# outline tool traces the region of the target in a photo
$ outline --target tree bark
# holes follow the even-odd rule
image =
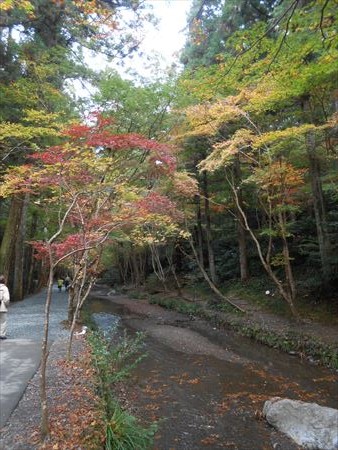
[[[293,273],[290,261],[290,257],[289,248],[286,236],[286,221],[284,215],[279,211],[278,218],[281,231],[283,246],[283,251],[284,265],[285,277],[290,297],[294,303],[296,296],[296,287],[293,275]]]
[[[23,201],[23,206],[21,210],[21,218],[15,243],[14,270],[12,294],[13,301],[19,301],[23,299],[24,295],[24,269],[25,265],[24,263],[25,249],[26,227],[27,211],[29,200],[29,196],[27,193]]]
[[[25,265],[25,270],[27,274],[25,280],[24,287],[28,293],[33,293],[37,290],[38,284],[38,279],[34,280],[33,276],[36,269],[36,261],[34,257],[34,252],[32,246],[26,246]],[[28,239],[32,239],[35,235],[37,228],[38,219],[38,215],[36,211],[33,211],[31,219],[31,223],[29,229],[28,235]]]
[[[228,298],[223,295],[215,285],[210,278],[205,270],[200,263],[198,257],[196,250],[193,243],[192,239],[190,239],[189,242],[194,255],[195,259],[204,278],[207,282],[212,291],[220,298],[224,300],[236,309],[243,313],[247,312],[234,303]],[[186,254],[185,252],[186,256],[189,256]]]
[[[151,256],[152,266],[154,272],[157,277],[161,282],[165,291],[167,291],[166,280],[166,276],[161,260],[158,246],[155,244],[150,244],[149,247],[151,252]]]
[[[217,279],[215,263],[214,253],[212,245],[211,223],[210,210],[209,196],[208,189],[208,181],[207,174],[204,170],[203,175],[203,189],[204,201],[205,215],[206,231],[205,236],[206,234],[206,240],[208,255],[208,263],[211,280],[215,284],[217,283]]]
[[[251,237],[256,247],[258,254],[260,260],[265,270],[269,276],[276,286],[281,296],[288,304],[292,313],[295,318],[299,319],[298,312],[294,304],[292,296],[290,294],[289,290],[285,288],[272,269],[270,262],[264,256],[261,245],[257,238],[255,234],[249,225],[247,217],[244,211],[239,202],[238,195],[236,188],[228,179],[228,181],[234,195],[237,207],[243,219],[244,224],[246,229]]]
[[[15,245],[21,221],[23,205],[23,201],[21,197],[14,196],[11,201],[8,218],[4,234],[1,245],[0,252],[0,271],[5,277],[9,285],[12,286],[13,282],[13,278],[14,277],[10,276],[11,267],[14,267]]]
[[[203,237],[202,222],[202,218],[200,200],[200,196],[196,194],[195,198],[196,206],[196,221],[197,221],[196,225],[197,247],[197,251],[200,264],[204,267],[203,245]]]
[[[41,436],[43,440],[49,435],[49,421],[48,412],[47,397],[46,374],[48,355],[49,320],[51,300],[52,300],[52,292],[54,273],[53,261],[51,248],[50,243],[48,248],[49,252],[49,272],[45,310],[44,329],[42,345],[41,363],[40,374],[40,393],[41,415]]]
[[[309,162],[309,172],[313,201],[313,207],[315,219],[318,243],[321,262],[321,268],[324,281],[326,283],[330,280],[331,274],[331,269],[329,260],[330,256],[330,242],[327,227],[326,213],[325,208],[324,199],[321,181],[321,172],[320,161],[316,149],[317,144],[315,133],[309,132],[306,136],[306,145]],[[309,123],[315,123],[313,110],[312,110],[310,100],[306,100],[303,105],[303,109],[305,117]]]
[[[239,253],[240,273],[241,281],[247,281],[249,278],[249,271],[247,253],[246,233],[245,226],[242,216],[238,208],[236,208],[236,215],[237,221],[236,223],[237,227],[238,247]],[[240,185],[241,181],[241,169],[240,164],[239,157],[237,156],[234,163],[234,175],[236,187]],[[242,209],[243,208],[242,193],[240,188],[238,191],[238,201]]]
[[[313,201],[313,205],[316,227],[321,263],[323,277],[325,282],[330,281],[331,271],[329,260],[330,252],[330,244],[327,227],[326,215],[321,180],[321,175],[320,164],[315,147],[316,146],[315,137],[310,133],[307,137],[307,146],[309,162],[309,172],[311,183]]]
[[[135,286],[138,287],[140,286],[140,275],[139,266],[137,261],[137,257],[136,250],[133,248],[131,252],[131,259],[133,275],[134,283]]]
[[[237,221],[236,223],[237,227],[238,245],[239,253],[240,273],[241,281],[246,282],[249,278],[249,273],[247,253],[247,249],[246,234],[242,218],[237,211]]]

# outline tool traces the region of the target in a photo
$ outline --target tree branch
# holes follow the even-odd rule
[[[269,33],[275,29],[277,25],[281,22],[290,10],[292,10],[292,13],[289,18],[291,21],[291,18],[300,0],[294,0],[294,1],[285,11],[279,18],[275,20],[275,21],[269,29],[262,35],[250,46],[237,54],[234,59],[230,67],[224,75],[228,75],[240,57],[247,53],[259,44]]]
[[[298,4],[298,1],[300,0],[296,0],[293,7],[290,15],[288,18],[284,34],[283,35],[282,39],[279,46],[270,63],[266,72],[266,74],[269,73],[271,67],[277,58],[277,57],[281,50],[283,45],[286,41],[286,38],[288,33],[291,20],[292,17]],[[328,1],[330,0],[326,0]]]
[[[325,35],[322,27],[323,25],[324,16],[324,12],[330,0],[326,0],[321,10],[321,14],[319,26],[323,39],[326,40],[326,36]]]

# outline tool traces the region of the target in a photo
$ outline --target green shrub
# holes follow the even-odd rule
[[[287,352],[294,352],[306,357],[310,357],[326,366],[334,369],[338,369],[338,355],[337,348],[322,343],[308,336],[302,336],[301,334],[289,332],[282,334],[278,334],[267,330],[257,325],[244,325],[240,323],[232,322],[231,324],[232,328],[244,336],[248,337],[268,346]]]
[[[137,333],[135,338],[129,338],[125,332],[124,336],[116,344],[101,331],[91,331],[88,335],[88,341],[92,349],[92,361],[96,371],[98,392],[102,400],[106,425],[106,442],[105,446],[106,450],[134,450],[145,450],[151,448],[154,435],[157,429],[157,423],[152,424],[148,427],[144,427],[138,422],[137,418],[122,409],[113,395],[113,386],[127,377],[136,366],[146,355],[140,352],[143,346],[144,337],[144,333]]]
[[[106,443],[105,450],[139,450],[152,448],[153,440],[155,434],[157,430],[157,424],[152,424],[149,428],[145,428],[140,425],[135,417],[124,411],[117,405],[114,412],[106,426]]]
[[[149,304],[156,304],[170,310],[174,310],[184,314],[198,315],[201,310],[201,306],[195,303],[189,303],[184,301],[177,298],[163,298],[155,296],[151,296],[149,300]]]

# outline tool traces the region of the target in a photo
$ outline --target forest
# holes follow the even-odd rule
[[[94,70],[88,63],[88,55],[102,54],[111,61],[122,61],[137,51],[139,41],[135,31],[153,20],[142,1],[5,1],[1,5],[1,134],[0,271],[8,280],[13,300],[19,300],[47,283],[50,266],[54,275],[70,271],[82,298],[83,289],[103,277],[113,284],[143,287],[152,276],[164,290],[183,285],[211,285],[224,292],[229,286],[240,292],[275,292],[274,302],[284,303],[295,317],[299,308],[321,305],[333,313],[337,310],[337,173],[337,56],[336,5],[334,1],[237,1],[197,0],[193,2],[187,24],[187,40],[180,57],[183,70],[172,68],[166,73],[157,73],[150,81],[134,74],[134,79],[124,79],[113,69]],[[91,96],[79,98],[74,91],[74,82],[95,87]]]
[[[67,295],[68,326],[70,333],[66,363],[59,364],[68,374],[80,372],[79,379],[93,376],[87,366],[70,362],[73,336],[79,335],[79,320],[92,291],[104,284],[112,294],[120,293],[187,314],[187,321],[220,313],[245,314],[250,304],[291,321],[294,326],[312,323],[330,327],[338,322],[338,36],[336,0],[192,0],[186,24],[186,40],[177,63],[162,71],[156,59],[144,63],[151,67],[152,76],[144,77],[133,66],[133,57],[140,55],[140,44],[149,26],[157,23],[148,0],[3,0],[0,5],[0,272],[5,278],[14,304],[46,289],[45,320],[40,372],[41,434],[44,439],[50,432],[46,378],[49,349],[48,323],[56,280],[67,277],[72,280]],[[74,430],[66,449],[78,448],[83,425],[92,431],[90,448],[149,448],[158,425],[143,430],[111,399],[111,386],[144,359],[137,354],[142,346],[139,334],[134,342],[127,339],[113,350],[101,335],[89,334],[93,365],[101,377],[98,390],[105,408],[105,417],[91,410],[93,402],[86,389],[75,399],[76,406],[81,395],[90,405],[81,425],[75,422],[82,413],[71,415]],[[278,338],[251,325],[232,322],[231,326],[241,334],[288,353],[317,358],[316,362],[337,369],[337,350],[295,335]],[[315,398],[303,390],[271,376],[272,394],[294,390],[302,399]],[[120,444],[117,438],[116,423],[129,423],[136,444]],[[215,444],[215,448],[233,448],[216,444],[219,434],[199,435],[200,448]],[[198,385],[199,378],[184,379],[184,371],[178,384]],[[127,62],[134,68],[125,76],[117,69]],[[192,334],[210,356],[215,349]],[[252,369],[251,378],[270,375],[264,370]],[[62,448],[64,436],[53,428],[59,439],[52,449]],[[134,356],[137,361],[122,369],[118,364]],[[332,398],[324,388],[319,391],[329,406]],[[222,371],[232,358],[223,352]],[[268,395],[257,394],[249,408]],[[328,374],[313,379],[332,383]],[[237,367],[239,378],[247,376],[245,369]],[[156,330],[157,322],[149,327],[150,337]],[[163,372],[172,369],[163,360]],[[72,393],[79,389],[76,378]],[[139,308],[125,299],[131,309]],[[208,310],[199,307],[203,299]],[[251,415],[260,418],[254,409]]]

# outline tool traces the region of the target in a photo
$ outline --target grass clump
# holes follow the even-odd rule
[[[201,306],[197,304],[193,303],[188,303],[184,301],[177,298],[164,298],[155,296],[151,296],[149,300],[149,304],[156,304],[170,310],[174,310],[184,314],[193,315],[198,315],[201,310]]]
[[[136,450],[146,450],[152,448],[154,435],[157,430],[157,423],[154,423],[147,427],[145,427],[139,422],[137,418],[121,408],[113,394],[114,385],[129,376],[132,371],[146,355],[141,352],[143,346],[144,334],[138,332],[134,338],[128,337],[126,332],[119,342],[115,343],[105,334],[100,331],[91,331],[88,337],[88,341],[92,350],[92,362],[96,372],[98,393],[102,401],[105,420],[106,435],[105,444],[105,450]]]
[[[337,348],[322,343],[310,337],[291,332],[281,334],[269,331],[257,325],[251,325],[232,322],[230,324],[234,330],[238,332],[242,335],[248,337],[268,346],[288,353],[290,352],[294,352],[301,356],[309,358],[310,357],[321,364],[333,369],[338,369],[338,355]]]
[[[235,308],[229,303],[225,301],[212,299],[212,300],[208,302],[207,307],[212,311],[218,311],[226,314],[230,314],[239,316],[243,316],[245,313],[241,312],[240,310]],[[234,303],[236,303],[235,300]]]
[[[135,417],[117,405],[116,406],[110,420],[106,425],[106,450],[116,450],[147,449],[151,448],[153,441],[153,437],[157,430],[157,423],[152,424],[147,428],[141,426]]]

